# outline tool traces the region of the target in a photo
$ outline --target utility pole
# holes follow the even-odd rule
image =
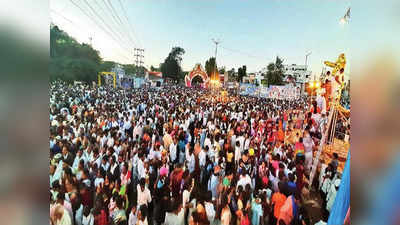
[[[216,60],[217,54],[217,48],[219,43],[220,45],[221,41],[219,40],[217,40],[213,38],[212,40],[215,45],[216,45],[215,52],[215,66],[214,70],[215,68],[214,75],[215,77],[217,70],[217,64]]]
[[[136,70],[137,75],[143,71],[140,71],[141,66],[143,66],[144,60],[144,49],[136,48],[134,48],[134,55],[136,58],[135,62]],[[144,71],[143,72],[144,74]]]
[[[309,55],[311,55],[312,52],[310,52],[306,54],[305,61],[306,71],[308,66],[307,64],[307,60]]]
[[[89,43],[91,47],[92,45],[92,37],[90,35],[89,39]]]
[[[215,52],[215,60],[217,56],[217,48],[219,43],[220,45],[221,41],[219,40],[217,40],[213,38],[212,40],[215,45],[216,45]]]

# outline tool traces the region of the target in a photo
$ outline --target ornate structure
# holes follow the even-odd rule
[[[192,71],[187,75],[185,77],[185,83],[187,87],[191,87],[192,79],[197,76],[199,76],[202,78],[204,87],[208,87],[210,79],[209,78],[207,74],[203,69],[201,65],[202,64],[196,64]]]

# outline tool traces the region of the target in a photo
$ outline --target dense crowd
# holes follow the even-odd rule
[[[50,85],[50,224],[100,225],[113,224],[167,224],[221,224],[254,225],[265,224],[310,224],[310,218],[303,202],[304,192],[309,189],[307,178],[312,166],[313,155],[327,126],[327,113],[325,99],[319,96],[310,105],[308,99],[284,100],[274,100],[232,95],[222,97],[214,91],[173,86],[164,86],[161,90],[135,89],[131,90],[90,87],[86,85],[69,85],[57,80]],[[328,215],[340,182],[340,173],[336,172],[338,165],[338,157],[335,153],[334,161],[323,163],[316,183],[324,201],[324,216]]]

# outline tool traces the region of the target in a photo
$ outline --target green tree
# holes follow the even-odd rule
[[[206,72],[207,73],[209,77],[211,77],[215,70],[216,66],[216,64],[215,57],[212,57],[207,60],[206,60],[205,64],[205,68]]]
[[[233,67],[232,69],[228,71],[228,80],[231,81],[237,81],[237,77],[235,71],[235,70]]]
[[[136,74],[137,70],[136,71],[136,66],[133,64],[126,64],[122,65],[123,70],[124,68],[125,74],[131,75]]]
[[[80,44],[76,40],[54,25],[50,25],[50,63],[49,68],[50,76],[50,80],[61,79],[70,82],[77,80],[87,82],[89,82],[97,80],[97,73],[102,69],[101,65],[102,61],[98,51],[94,49],[89,45],[84,43]]]
[[[226,70],[224,66],[219,69],[219,74],[224,74]]]
[[[238,69],[238,76],[237,80],[238,82],[242,82],[243,81],[243,77],[247,76],[247,71],[246,73],[247,67],[244,65]]]
[[[100,66],[100,70],[106,72],[110,72],[113,67],[114,69],[114,66],[118,63],[111,61],[103,61]]]
[[[163,74],[164,77],[170,78],[174,80],[179,80],[183,79],[183,75],[181,67],[182,56],[185,52],[184,48],[178,47],[173,47],[171,51],[168,56],[161,65],[160,69]]]
[[[160,68],[157,68],[151,65],[150,70],[156,72],[160,72]]]
[[[277,57],[275,61],[275,63],[272,63],[268,64],[267,69],[266,78],[268,82],[268,86],[273,85],[282,85],[283,83],[284,77],[284,73],[283,68],[284,70],[283,61],[281,58]]]

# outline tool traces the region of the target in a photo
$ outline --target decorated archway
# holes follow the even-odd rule
[[[196,64],[192,71],[187,75],[185,77],[185,83],[187,87],[191,87],[192,85],[192,79],[195,77],[199,76],[201,77],[203,81],[203,85],[204,87],[208,87],[209,82],[209,78],[207,74],[203,69],[201,65],[202,64]]]

